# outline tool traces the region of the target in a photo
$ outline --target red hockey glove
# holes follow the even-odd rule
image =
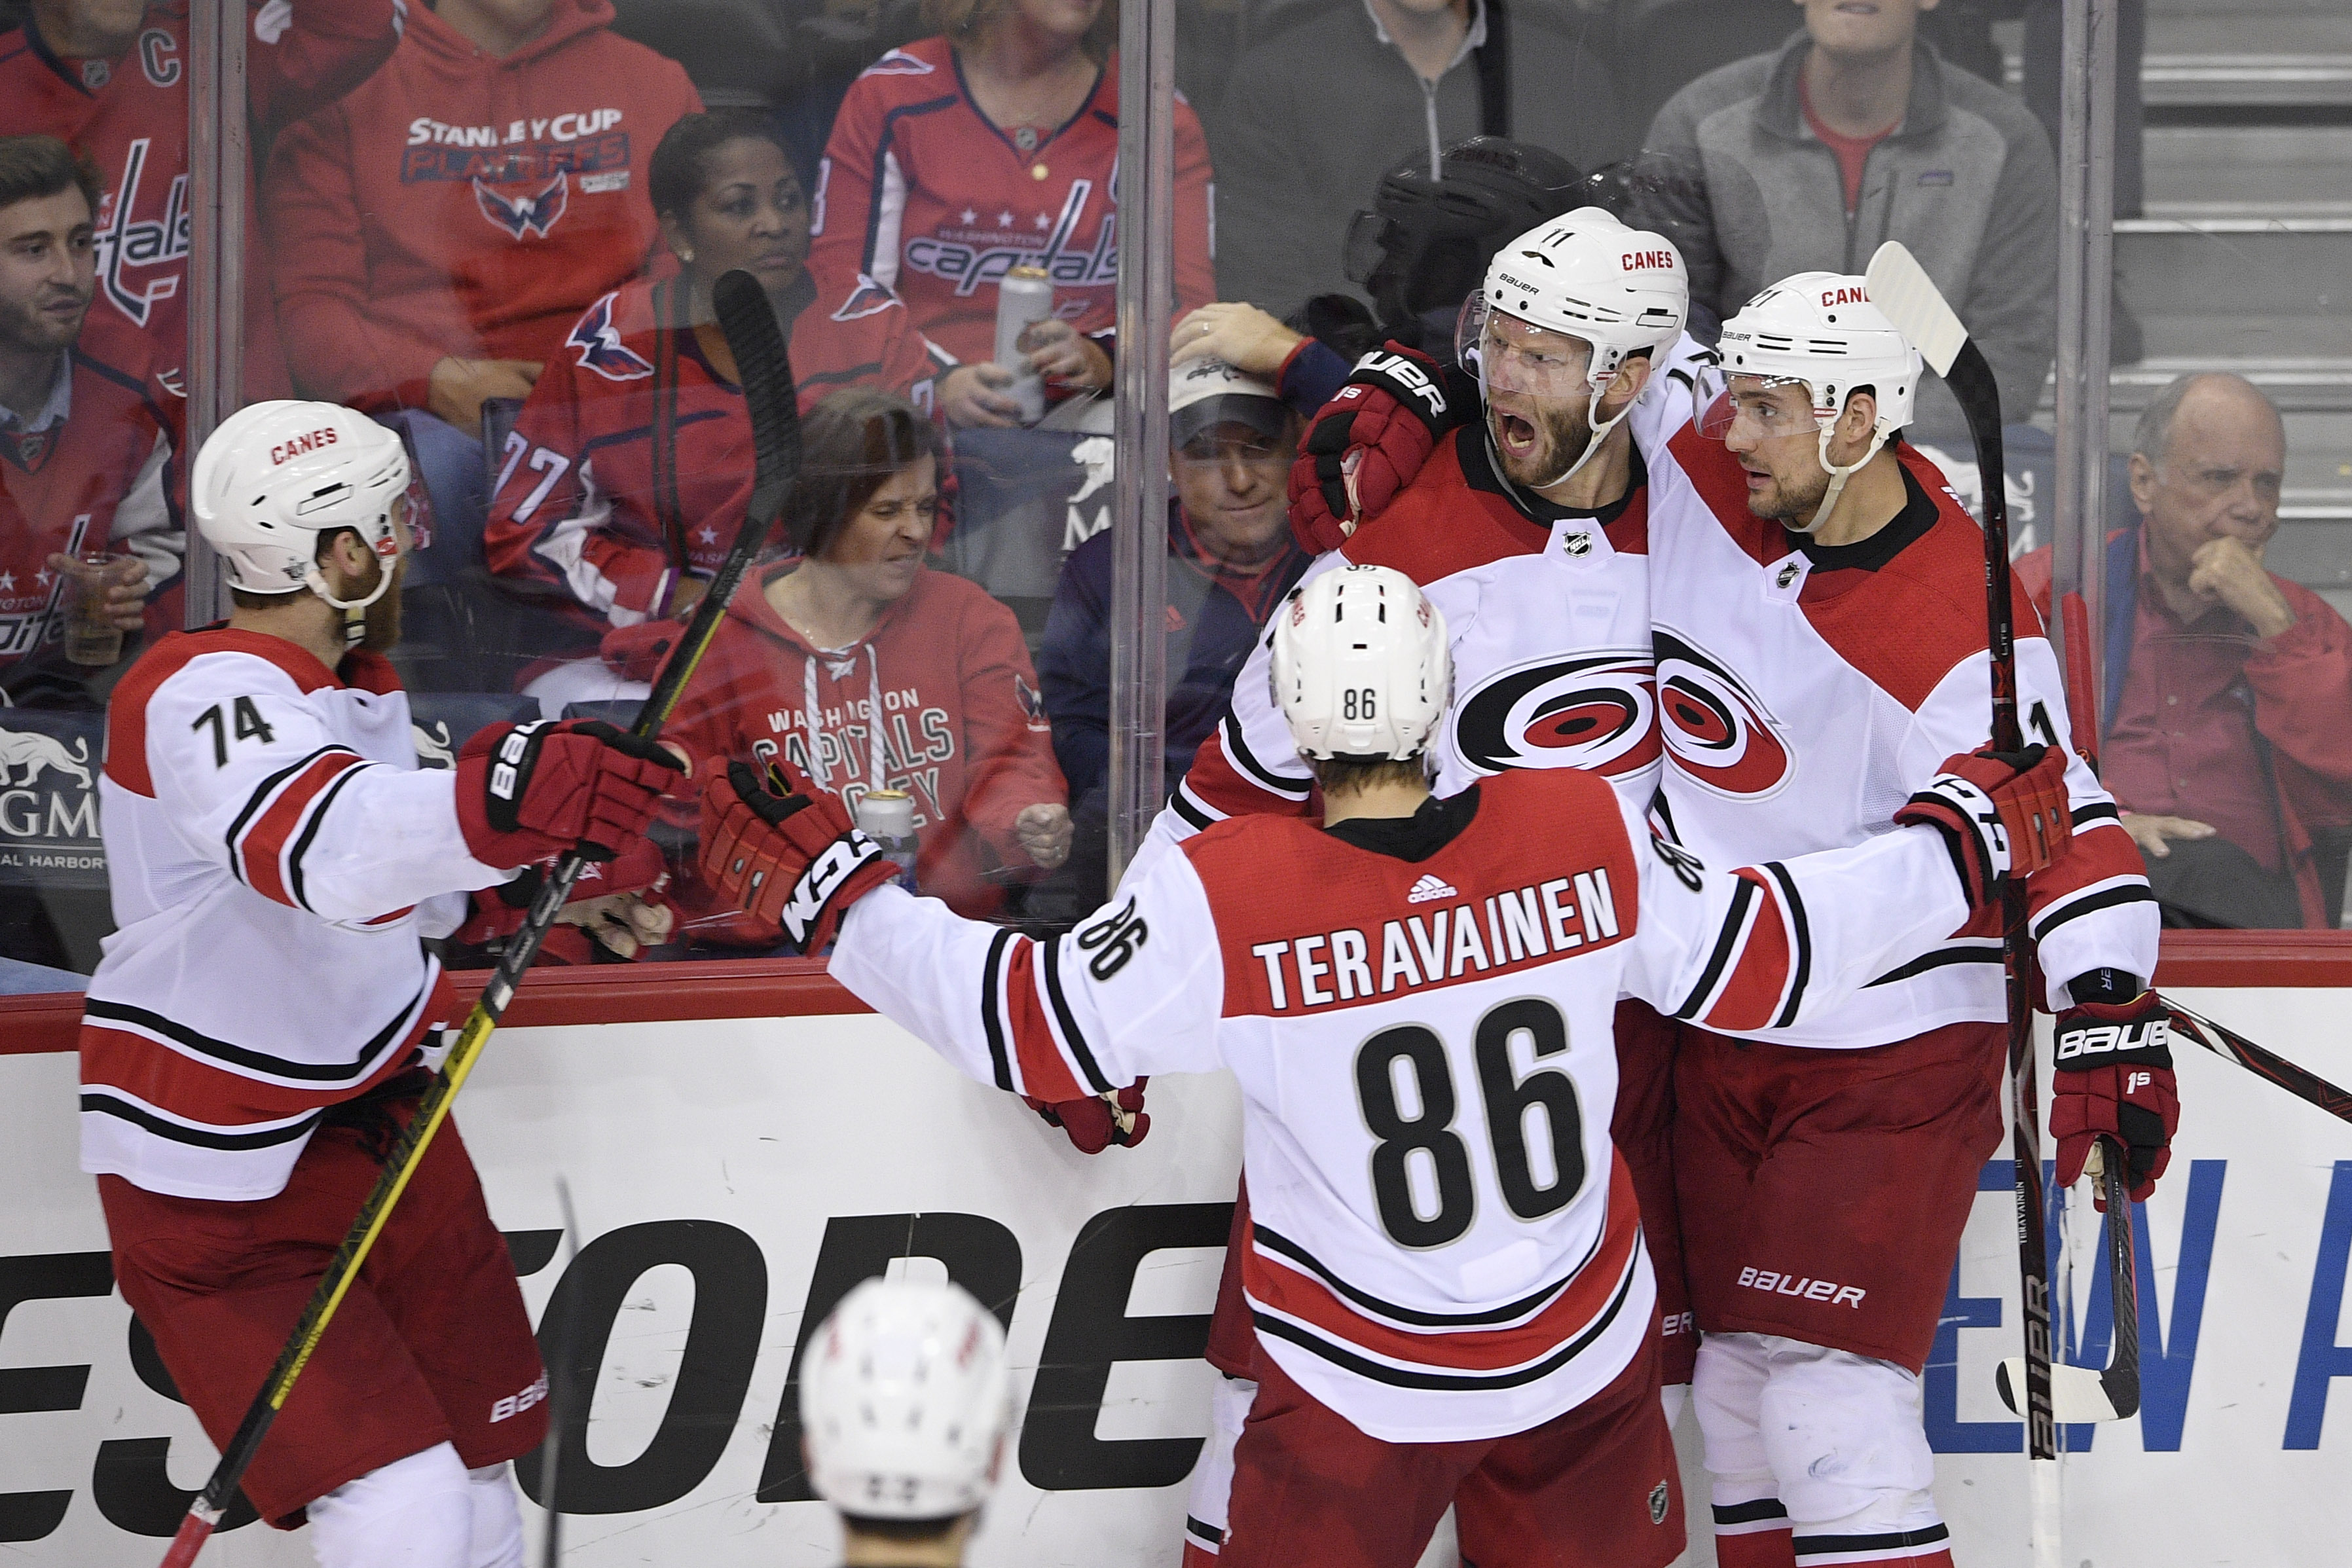
[[[473,857],[489,866],[518,867],[576,847],[593,860],[609,860],[645,833],[661,795],[683,776],[684,765],[659,743],[627,734],[603,721],[541,721],[522,725],[489,725],[468,739],[457,757],[457,801],[461,831]]]
[[[2017,753],[1994,753],[1988,749],[1947,758],[1942,772],[1894,813],[1898,825],[1931,825],[1943,833],[1970,908],[1979,908],[1993,899],[1997,880],[2005,875],[2023,879],[2060,858],[2071,838],[2071,817],[2064,779],[2067,754],[2061,748],[2035,745]]]
[[[2156,993],[2146,989],[2128,1001],[2084,1003],[2068,1008],[2055,1019],[2051,1128],[2058,1145],[2055,1176],[2060,1186],[2070,1186],[2083,1175],[2094,1140],[2105,1136],[2126,1149],[2131,1198],[2145,1201],[2169,1162],[2169,1143],[2179,1121],[2177,1086],[2168,1043],[2168,1015]]]
[[[705,878],[726,898],[761,920],[775,923],[805,954],[817,955],[832,942],[843,916],[858,897],[895,876],[897,869],[878,842],[856,829],[839,801],[781,764],[771,765],[791,792],[781,796],[768,789],[749,765],[738,760],[707,786],[702,796],[700,865]]]
[[[1432,357],[1392,341],[1364,355],[1339,392],[1319,411],[1292,467],[1288,484],[1289,510],[1294,534],[1302,548],[1317,555],[1339,547],[1360,522],[1381,514],[1425,463],[1439,437],[1476,413],[1475,390],[1448,389],[1444,371]]]
[[[1111,1145],[1133,1147],[1147,1136],[1152,1118],[1144,1110],[1144,1090],[1149,1081],[1147,1077],[1117,1092],[1114,1096],[1089,1096],[1076,1100],[1052,1103],[1024,1095],[1024,1101],[1051,1126],[1060,1127],[1080,1152],[1094,1155]]]
[[[562,906],[541,949],[540,963],[581,964],[611,958],[634,959],[646,948],[666,939],[676,922],[664,893],[670,874],[660,849],[648,840],[639,839],[608,862],[589,862],[574,884],[572,899]],[[532,863],[509,882],[473,893],[469,918],[453,936],[455,940],[470,946],[495,947],[520,928],[546,878],[546,867]]]

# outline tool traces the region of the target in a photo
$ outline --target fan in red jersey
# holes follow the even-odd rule
[[[643,692],[593,658],[604,632],[688,613],[733,543],[753,486],[752,433],[733,356],[712,315],[712,285],[737,267],[761,279],[784,330],[803,409],[844,385],[870,384],[929,405],[933,366],[895,298],[841,321],[805,267],[808,246],[808,207],[769,115],[737,109],[688,116],[666,132],[650,162],[649,189],[667,246],[680,264],[676,277],[637,280],[598,300],[579,319],[536,384],[508,438],[483,546],[492,572],[550,599],[579,630],[572,647],[541,650],[567,661],[541,673],[527,688],[554,715],[566,704]]]
[[[85,348],[113,364],[128,367],[152,359],[156,385],[170,398],[184,398],[191,216],[188,146],[189,7],[185,0],[34,0],[23,27],[0,36],[0,101],[8,104],[9,129],[55,134],[93,162],[105,184],[96,223],[99,295]],[[382,64],[398,42],[402,0],[303,0],[299,5],[239,0],[250,20],[246,44],[247,101],[257,138],[264,138],[358,85]],[[243,347],[247,399],[283,397],[289,383],[258,224],[249,194],[242,223],[247,243]]]
[[[1867,845],[1723,872],[1659,840],[1607,781],[1581,769],[1511,769],[1441,800],[1430,794],[1428,747],[1446,711],[1451,673],[1444,618],[1401,571],[1344,566],[1301,586],[1275,615],[1270,665],[1276,699],[1322,791],[1321,821],[1258,812],[1218,823],[1162,856],[1068,936],[1042,942],[969,920],[889,884],[880,848],[814,789],[778,797],[744,767],[708,784],[741,831],[718,878],[812,941],[838,926],[832,974],[975,1081],[1045,1100],[1111,1092],[1147,1072],[1232,1071],[1240,1086],[1252,1213],[1238,1243],[1260,1383],[1234,1450],[1225,1568],[1411,1568],[1449,1504],[1456,1510],[1465,1562],[1664,1568],[1685,1545],[1675,1450],[1660,1402],[1656,1295],[1629,1172],[1607,1135],[1616,1077],[1611,1020],[1621,994],[1717,1028],[1748,1028],[1833,1004],[1937,942],[1990,895],[1982,867],[2026,873],[2064,848],[2064,813],[2049,811],[2060,754],[1955,757]]]
[[[638,274],[656,236],[646,166],[659,136],[700,103],[680,67],[610,31],[610,0],[452,0],[435,8],[410,6],[404,38],[383,70],[278,140],[265,183],[277,297],[292,360],[304,392],[374,412],[423,408],[470,435],[485,397],[521,397],[586,306]]]
[[[97,595],[115,642],[142,630],[150,589],[176,577],[185,538],[167,482],[179,400],[167,414],[144,371],[145,348],[135,337],[121,343],[138,353],[128,364],[110,363],[79,347],[94,293],[97,172],[52,136],[0,137],[0,706],[97,708],[104,700],[89,684],[123,656],[102,652],[104,638],[68,644],[67,622],[79,595]]]
[[[828,287],[862,276],[902,298],[942,371],[939,401],[954,423],[1007,426],[1019,417],[1009,370],[992,366],[999,283],[1013,267],[1042,268],[1055,289],[1054,317],[1027,338],[1029,363],[1052,384],[1072,389],[1107,386],[1116,264],[1114,177],[1118,139],[1118,66],[1106,56],[1108,14],[1100,0],[928,0],[924,16],[944,34],[891,50],[856,79],[842,104],[822,162],[815,202],[815,268]],[[1176,290],[1180,314],[1214,298],[1209,241],[1209,162],[1198,118],[1180,100],[1175,120]]]

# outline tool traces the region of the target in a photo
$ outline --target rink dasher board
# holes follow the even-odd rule
[[[847,1014],[502,1030],[457,1111],[500,1227],[520,1238],[527,1303],[541,1315],[565,1270],[554,1178],[571,1182],[583,1234],[575,1319],[606,1339],[584,1432],[564,1453],[568,1563],[811,1567],[838,1561],[824,1508],[797,1494],[775,1427],[813,1291],[916,1239],[971,1278],[1014,1281],[1010,1343],[1022,1426],[974,1556],[977,1565],[1173,1564],[1212,1373],[1190,1354],[1204,1332],[1238,1157],[1237,1096],[1223,1075],[1154,1080],[1149,1142],[1088,1159],[1008,1096],[963,1080],[882,1019]],[[2341,1304],[2352,1226],[2352,1129],[2200,1052],[2180,1062],[2186,1116],[2171,1172],[2146,1212],[2148,1409],[2065,1459],[2068,1563],[2332,1565],[2352,1527],[2347,1489],[2352,1401],[2352,1329]],[[103,1286],[104,1230],[90,1180],[75,1170],[72,1056],[0,1055],[0,1405],[1,1550],[26,1564],[142,1568],[161,1559],[159,1529],[214,1458],[190,1413],[141,1378],[119,1294],[48,1294]],[[1997,1158],[1977,1199],[1924,1397],[1956,1558],[1974,1568],[2023,1568],[2024,1469],[1991,1370],[2016,1342],[2012,1200]],[[2340,1082],[2352,1074],[2340,990],[2180,990],[2181,999]],[[207,1563],[309,1568],[309,1542],[255,1524],[216,1539]],[[2074,1303],[2095,1339],[2101,1324],[2095,1228],[2075,1226]],[[1703,1537],[1704,1479],[1685,1475]]]

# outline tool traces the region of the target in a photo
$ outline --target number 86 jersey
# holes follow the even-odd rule
[[[1759,1028],[1832,1002],[1953,930],[1968,913],[1941,839],[1916,828],[1790,862],[1720,873],[1656,839],[1602,779],[1574,769],[1503,773],[1407,818],[1317,825],[1266,814],[1230,819],[1188,840],[1070,936],[1044,943],[956,917],[940,904],[884,887],[852,908],[830,965],[838,980],[976,1079],[1052,1102],[1111,1091],[1147,1074],[1231,1069],[1242,1090],[1253,1223],[1242,1277],[1260,1345],[1297,1383],[1370,1436],[1391,1442],[1470,1440],[1524,1431],[1570,1409],[1609,1385],[1645,1344],[1655,1296],[1630,1181],[1608,1138],[1617,1074],[1611,1014],[1622,995],[1718,1030]]]

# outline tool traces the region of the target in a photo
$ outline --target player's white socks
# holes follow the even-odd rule
[[[1719,1558],[1728,1563],[1879,1563],[1947,1562],[1944,1530],[1930,1493],[1934,1465],[1922,1426],[1919,1379],[1895,1364],[1782,1337],[1742,1333],[1709,1336],[1701,1345],[1694,1390],[1712,1484]],[[1790,1557],[1780,1557],[1777,1540],[1790,1540]]]
[[[1234,1475],[1234,1449],[1260,1385],[1255,1381],[1221,1375],[1211,1396],[1211,1427],[1193,1471],[1188,1493],[1183,1553],[1188,1563],[1197,1563],[1217,1553],[1229,1521],[1230,1496]]]
[[[313,1549],[321,1568],[523,1568],[522,1521],[507,1463],[467,1470],[453,1446],[446,1442],[376,1469],[309,1504]]]
[[[453,1446],[446,1442],[377,1468],[311,1501],[307,1510],[315,1553],[321,1568],[470,1568],[472,1502],[468,1474]]]
[[[501,1463],[467,1471],[471,1506],[471,1551],[467,1568],[523,1568],[524,1553],[522,1524],[509,1463]]]

